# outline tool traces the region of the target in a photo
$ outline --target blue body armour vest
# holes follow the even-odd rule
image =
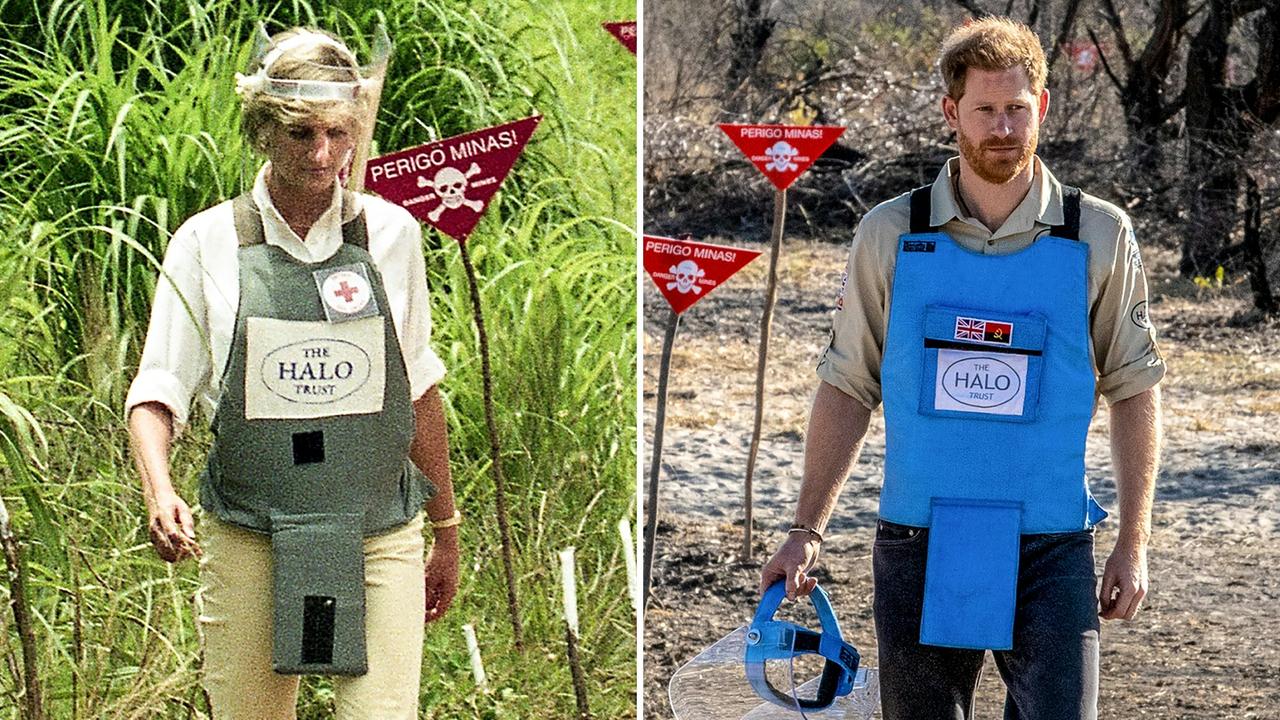
[[[1088,326],[1088,247],[1078,241],[1079,189],[1063,187],[1066,222],[1022,251],[1006,255],[984,255],[966,250],[944,233],[929,227],[929,187],[912,193],[912,228],[899,241],[882,374],[886,428],[886,463],[879,515],[888,521],[913,526],[930,526],[932,500],[939,498],[1020,503],[1022,533],[1064,532],[1088,528],[1106,516],[1090,496],[1084,478],[1084,446],[1093,408],[1095,384]]]

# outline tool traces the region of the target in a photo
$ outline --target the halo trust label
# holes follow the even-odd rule
[[[245,413],[247,419],[312,418],[378,412],[382,410],[385,380],[385,350],[384,317],[374,316],[341,323],[318,321],[293,321],[256,317],[247,318],[245,378]]]
[[[937,355],[937,368],[934,397],[934,409],[1018,416],[1023,415],[1028,375],[1028,359],[1027,355],[940,349]]]

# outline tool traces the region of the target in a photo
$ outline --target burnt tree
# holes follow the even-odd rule
[[[1274,60],[1280,52],[1280,7],[1272,0],[1208,0],[1204,22],[1191,41],[1187,57],[1186,100],[1187,159],[1184,190],[1187,211],[1179,271],[1185,277],[1207,274],[1227,257],[1230,238],[1240,219],[1237,207],[1244,167],[1256,132],[1280,119],[1280,70]],[[1231,31],[1235,23],[1260,12],[1256,19],[1258,50],[1254,76],[1246,85],[1232,84],[1228,75]]]
[[[1104,71],[1116,89],[1123,108],[1128,134],[1129,156],[1134,159],[1132,170],[1136,178],[1149,177],[1159,171],[1163,158],[1162,148],[1172,134],[1169,121],[1184,107],[1185,95],[1169,98],[1169,77],[1177,59],[1179,47],[1184,37],[1189,19],[1188,0],[1161,0],[1151,26],[1151,34],[1140,50],[1133,48],[1114,0],[1101,0],[1101,12],[1111,31],[1123,70],[1123,78],[1119,77],[1106,55],[1099,52]],[[1103,47],[1094,31],[1089,29],[1090,38],[1099,49]]]
[[[1243,245],[1250,274],[1250,284],[1254,299],[1254,306],[1264,314],[1271,315],[1280,311],[1280,303],[1274,294],[1268,274],[1267,255],[1263,240],[1262,199],[1258,183],[1252,175],[1246,175],[1246,209]]]
[[[731,44],[729,64],[725,79],[728,96],[726,111],[731,114],[741,113],[745,91],[764,56],[765,50],[773,33],[777,20],[768,16],[764,0],[736,0],[735,5],[735,26],[730,38]]]

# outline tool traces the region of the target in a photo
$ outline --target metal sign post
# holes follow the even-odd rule
[[[753,481],[761,434],[764,405],[764,387],[769,338],[773,309],[776,302],[776,279],[785,219],[786,191],[844,131],[843,127],[720,124],[720,128],[775,187],[771,240],[771,253],[764,308],[761,320],[760,342],[757,365],[754,421],[744,486],[744,529],[740,560],[746,563],[751,557],[753,522]]]
[[[641,602],[646,603],[650,592],[655,546],[659,498],[658,487],[665,420],[667,389],[671,353],[681,314],[759,255],[757,251],[654,236],[644,236],[643,266],[672,308],[663,344],[655,422],[655,434],[649,480]]]
[[[533,116],[521,120],[452,137],[377,158],[369,162],[365,176],[367,188],[406,208],[411,214],[457,240],[470,291],[480,350],[486,425],[489,436],[497,515],[514,643],[518,651],[523,649],[523,631],[518,604],[516,580],[497,425],[494,408],[490,356],[477,277],[467,249],[466,241],[539,123],[541,116]]]

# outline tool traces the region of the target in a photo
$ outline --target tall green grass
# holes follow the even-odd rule
[[[167,566],[150,550],[120,407],[139,356],[158,270],[170,234],[185,217],[245,189],[258,165],[240,137],[232,76],[245,65],[252,30],[260,18],[274,31],[297,23],[322,25],[358,45],[380,20],[397,43],[374,137],[384,152],[539,112],[546,118],[469,243],[479,273],[492,351],[528,650],[521,656],[512,650],[489,478],[477,344],[457,245],[431,230],[425,234],[436,348],[451,372],[444,382],[465,556],[458,602],[446,617],[428,628],[422,694],[423,717],[558,718],[574,714],[573,690],[564,652],[556,551],[577,546],[583,658],[594,715],[611,718],[634,716],[634,626],[616,521],[633,515],[634,447],[634,60],[598,24],[635,16],[634,5],[621,0],[552,3],[444,0],[392,0],[374,10],[365,3],[281,3],[70,0],[0,0],[0,224],[7,240],[0,247],[0,488],[25,546],[45,695],[51,718],[203,717],[191,599],[197,584],[194,564]],[[0,720],[18,717],[17,637],[0,583]],[[173,466],[182,494],[191,500],[209,436],[199,417],[176,447]],[[492,689],[482,694],[471,680],[461,626],[476,625]],[[326,680],[304,682],[301,718],[328,717],[333,696]]]

